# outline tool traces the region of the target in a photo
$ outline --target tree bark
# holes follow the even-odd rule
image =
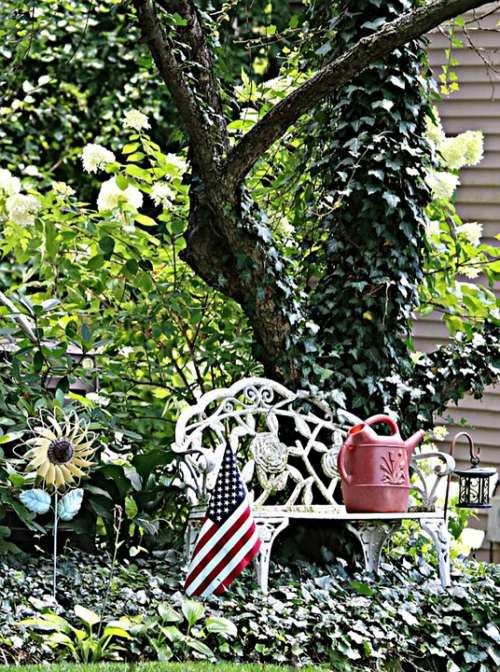
[[[194,0],[133,0],[143,38],[148,45],[160,74],[170,91],[188,136],[193,159],[189,224],[186,234],[187,246],[183,258],[209,284],[240,304],[248,317],[255,334],[256,356],[263,364],[268,375],[296,385],[303,376],[301,352],[311,327],[300,305],[293,281],[261,215],[242,186],[245,177],[259,158],[302,116],[334,91],[338,90],[371,64],[383,58],[396,48],[418,37],[444,21],[465,11],[487,4],[490,0],[434,0],[386,25],[372,35],[363,38],[351,49],[325,66],[313,77],[281,101],[230,150],[226,120],[206,34]],[[168,29],[162,26],[159,15],[162,10],[171,16],[175,12],[181,17],[183,25],[167,20]]]
[[[349,50],[322,68],[319,72],[274,106],[239,142],[229,153],[225,171],[231,182],[236,184],[242,181],[255,163],[275,141],[279,139],[300,117],[312,109],[328,96],[345,85],[371,64],[387,55],[396,48],[423,35],[444,21],[471,9],[487,4],[489,0],[434,0],[421,7],[405,14],[398,19],[386,24],[382,28],[371,35],[362,38]]]

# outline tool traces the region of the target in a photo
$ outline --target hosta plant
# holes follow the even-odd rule
[[[125,649],[119,640],[131,640],[132,636],[129,632],[132,623],[127,619],[114,620],[104,624],[97,613],[77,604],[74,609],[75,616],[84,624],[82,628],[75,627],[66,619],[50,611],[43,613],[36,617],[28,618],[21,621],[18,626],[29,628],[35,637],[39,632],[43,637],[44,643],[49,645],[52,649],[61,650],[63,658],[72,658],[75,662],[86,663],[95,663],[105,660],[118,660]]]
[[[184,600],[181,605],[181,612],[177,611],[170,605],[166,603],[158,605],[157,612],[153,618],[143,623],[132,627],[131,633],[145,639],[149,644],[155,656],[159,661],[180,660],[186,660],[192,657],[200,657],[212,661],[216,659],[216,655],[206,642],[211,634],[219,636],[218,648],[221,652],[228,650],[227,640],[236,637],[237,629],[233,622],[224,617],[216,616],[205,617],[205,607],[199,602],[192,600]]]

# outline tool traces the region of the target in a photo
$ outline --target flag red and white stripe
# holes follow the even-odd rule
[[[210,500],[206,516],[198,537],[191,560],[185,584],[185,593],[190,596],[207,596],[213,593],[220,595],[243,570],[259,551],[261,543],[252,514],[247,491],[240,474],[232,449],[227,445],[225,453]]]

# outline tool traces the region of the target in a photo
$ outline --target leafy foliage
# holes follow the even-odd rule
[[[193,624],[189,633],[201,643],[208,643],[217,658],[265,664],[322,664],[349,672],[384,668],[407,672],[426,670],[434,672],[488,672],[498,664],[499,649],[497,592],[498,568],[471,561],[460,568],[460,581],[445,591],[438,590],[435,570],[425,559],[416,564],[407,556],[385,564],[381,580],[350,574],[340,565],[314,566],[298,562],[292,569],[277,565],[273,566],[270,595],[265,597],[256,589],[250,573],[222,598],[212,598],[194,610],[181,599],[177,557],[171,555],[135,561],[122,567],[111,594],[110,612],[121,616],[118,621],[133,624],[126,630],[134,639],[126,639],[127,651],[120,654],[126,661],[158,657],[148,638],[163,637],[170,647],[175,627],[187,636],[187,613]],[[13,627],[19,617],[32,619],[52,607],[43,601],[44,560],[31,559],[28,564],[17,568],[1,566],[2,578],[16,610],[4,610],[0,616],[0,643],[8,653],[23,650],[34,662],[41,655],[54,660],[56,651],[43,642],[32,639],[29,630]],[[58,608],[58,614],[74,627],[82,628],[74,614],[74,604],[92,609],[107,571],[96,560],[72,553],[63,567],[61,581],[66,587],[67,601]],[[178,639],[175,644],[179,655],[197,656],[197,652]],[[239,639],[226,641],[236,626]],[[209,626],[221,622],[227,635],[219,635],[220,628]]]
[[[12,347],[3,367],[3,422],[11,431],[10,438],[21,437],[27,416],[46,406],[70,402],[85,409],[99,435],[101,444],[100,462],[92,477],[82,513],[67,528],[92,534],[98,516],[98,528],[111,530],[113,505],[121,504],[129,517],[129,529],[136,549],[143,536],[157,536],[160,519],[169,508],[171,527],[182,513],[174,491],[168,488],[170,477],[160,473],[173,460],[169,447],[180,405],[195,401],[195,391],[219,386],[243,376],[254,366],[249,351],[251,338],[237,306],[224,300],[205,286],[178,257],[184,245],[182,236],[188,188],[182,183],[183,158],[165,153],[144,134],[132,133],[123,144],[123,162],[114,161],[108,165],[118,197],[100,192],[99,203],[106,208],[96,211],[81,204],[76,195],[56,183],[47,191],[37,191],[35,179],[23,180],[23,187],[30,190],[43,209],[43,217],[34,227],[24,227],[12,220],[4,220],[3,252],[27,264],[25,271],[12,280],[17,293],[13,297],[16,308],[3,308],[15,320],[3,333]],[[131,193],[149,199],[146,211],[138,212],[124,196]],[[46,382],[57,380],[54,402],[47,395]],[[25,321],[16,321],[16,309]],[[98,393],[81,394],[100,387]]]

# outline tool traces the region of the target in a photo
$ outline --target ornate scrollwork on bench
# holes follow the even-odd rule
[[[180,465],[184,483],[190,490],[190,500],[195,504],[206,502],[215,482],[216,472],[214,465],[219,464],[228,441],[238,458],[241,471],[255,505],[262,505],[272,497],[285,507],[299,502],[310,506],[314,502],[338,505],[333,495],[339,478],[336,466],[337,456],[348,428],[357,418],[346,413],[343,421],[335,423],[325,412],[325,406],[319,405],[323,417],[312,412],[318,408],[318,404],[304,393],[294,394],[279,384],[269,380],[256,378],[243,380],[226,390],[217,390],[206,395],[179,420],[173,450],[183,456]]]
[[[439,452],[429,452],[427,453],[421,453],[414,456],[414,471],[417,482],[412,484],[412,488],[420,494],[423,500],[423,508],[427,511],[434,511],[438,494],[438,488],[443,479],[447,478],[453,471],[455,467],[455,459],[450,455]],[[433,459],[439,461],[431,469],[431,473],[429,473],[419,466],[419,463],[428,461]]]

